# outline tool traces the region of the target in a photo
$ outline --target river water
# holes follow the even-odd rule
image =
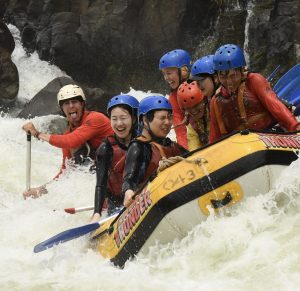
[[[58,181],[53,182],[48,186],[49,194],[37,199],[23,200],[21,193],[25,190],[26,158],[26,137],[21,127],[25,120],[14,118],[14,112],[0,115],[0,218],[0,290],[215,290],[300,290],[300,159],[296,161],[287,168],[269,193],[247,198],[228,214],[224,216],[212,216],[195,227],[186,238],[168,245],[154,247],[148,255],[138,255],[136,259],[127,263],[123,270],[118,269],[89,247],[85,238],[74,240],[38,254],[33,254],[33,247],[38,243],[64,230],[88,223],[91,212],[87,212],[70,215],[62,210],[67,207],[78,207],[92,205],[94,196],[95,176],[88,173],[86,169],[68,169]],[[13,27],[9,27],[14,33],[17,47],[12,57],[19,70],[21,83],[19,97],[20,103],[30,99],[35,93],[55,77],[65,74],[57,68],[39,60],[36,55],[26,56],[18,41],[18,34]],[[61,151],[45,143],[32,139],[32,174],[31,185],[36,186],[52,179],[58,171],[61,161]],[[40,130],[46,129],[53,116],[32,119]],[[131,93],[140,98],[147,94],[131,89]]]

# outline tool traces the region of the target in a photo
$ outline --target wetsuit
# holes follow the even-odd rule
[[[242,82],[237,91],[236,94],[231,94],[223,87],[220,88],[210,102],[210,133],[209,142],[214,142],[222,136],[231,132],[248,128],[256,130],[263,130],[273,127],[277,122],[282,127],[289,131],[294,131],[299,124],[294,116],[280,100],[270,86],[268,82],[262,75],[255,73],[249,73],[245,81]]]
[[[51,135],[49,142],[52,145],[57,147],[62,148],[63,156],[63,160],[60,172],[56,177],[58,177],[62,171],[65,167],[65,163],[66,159],[71,159],[73,156],[72,152],[74,152],[81,147],[86,143],[88,143],[91,149],[91,153],[96,151],[96,150],[102,142],[104,138],[113,134],[113,131],[110,124],[110,120],[104,114],[97,112],[84,110],[84,112],[79,126],[75,128],[70,126],[68,130],[62,135]]]
[[[108,202],[108,213],[109,215],[114,212],[116,208],[121,207],[123,204],[124,196],[121,190],[123,178],[123,174],[125,163],[125,156],[127,148],[124,144],[120,143],[115,136],[111,136],[105,139],[101,145],[98,149],[96,155],[96,179],[97,179],[95,191],[95,204],[94,213],[101,213],[103,206],[105,198],[107,198]]]
[[[184,119],[184,113],[181,109],[178,103],[177,98],[177,90],[173,90],[170,94],[169,97],[169,101],[172,107],[173,111],[173,124],[175,127],[174,129],[176,134],[177,143],[184,147],[184,148],[188,149],[187,132],[186,126],[182,123]],[[177,128],[176,125],[179,125],[179,126]],[[183,124],[182,125],[180,125],[178,124]]]
[[[148,179],[157,170],[159,161],[162,157],[157,147],[149,141],[144,140],[140,140],[137,138],[131,142],[128,151],[125,164],[124,178],[123,182],[122,191],[124,193],[129,189],[136,191],[142,183]],[[166,157],[181,155],[188,152],[183,147],[167,138],[161,139],[155,139],[155,143],[159,144],[162,148],[165,153]]]

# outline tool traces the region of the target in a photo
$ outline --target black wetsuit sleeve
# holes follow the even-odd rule
[[[124,176],[122,188],[122,192],[125,193],[129,189],[135,191],[138,187],[138,186],[143,180],[145,176],[147,167],[148,167],[151,157],[152,153],[151,148],[151,144],[137,141],[133,141],[130,145],[127,153],[126,158]]]
[[[96,181],[95,194],[94,209],[94,213],[98,213],[101,214],[105,198],[107,197],[107,189],[108,173],[112,162],[113,152],[112,146],[107,142],[104,141],[100,146],[97,151],[96,154]]]
[[[178,146],[181,156],[185,155],[189,153],[189,151],[185,149],[185,148],[178,144]]]

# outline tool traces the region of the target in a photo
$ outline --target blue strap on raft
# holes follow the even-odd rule
[[[275,91],[279,98],[283,100],[296,107],[296,109],[294,113],[296,116],[300,115],[300,64],[297,64],[281,77],[275,85],[273,89]]]

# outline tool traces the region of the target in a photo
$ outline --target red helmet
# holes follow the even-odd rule
[[[177,98],[179,106],[183,109],[189,108],[194,106],[198,104],[204,100],[204,97],[196,81],[189,83],[186,81],[179,86],[177,93]]]

